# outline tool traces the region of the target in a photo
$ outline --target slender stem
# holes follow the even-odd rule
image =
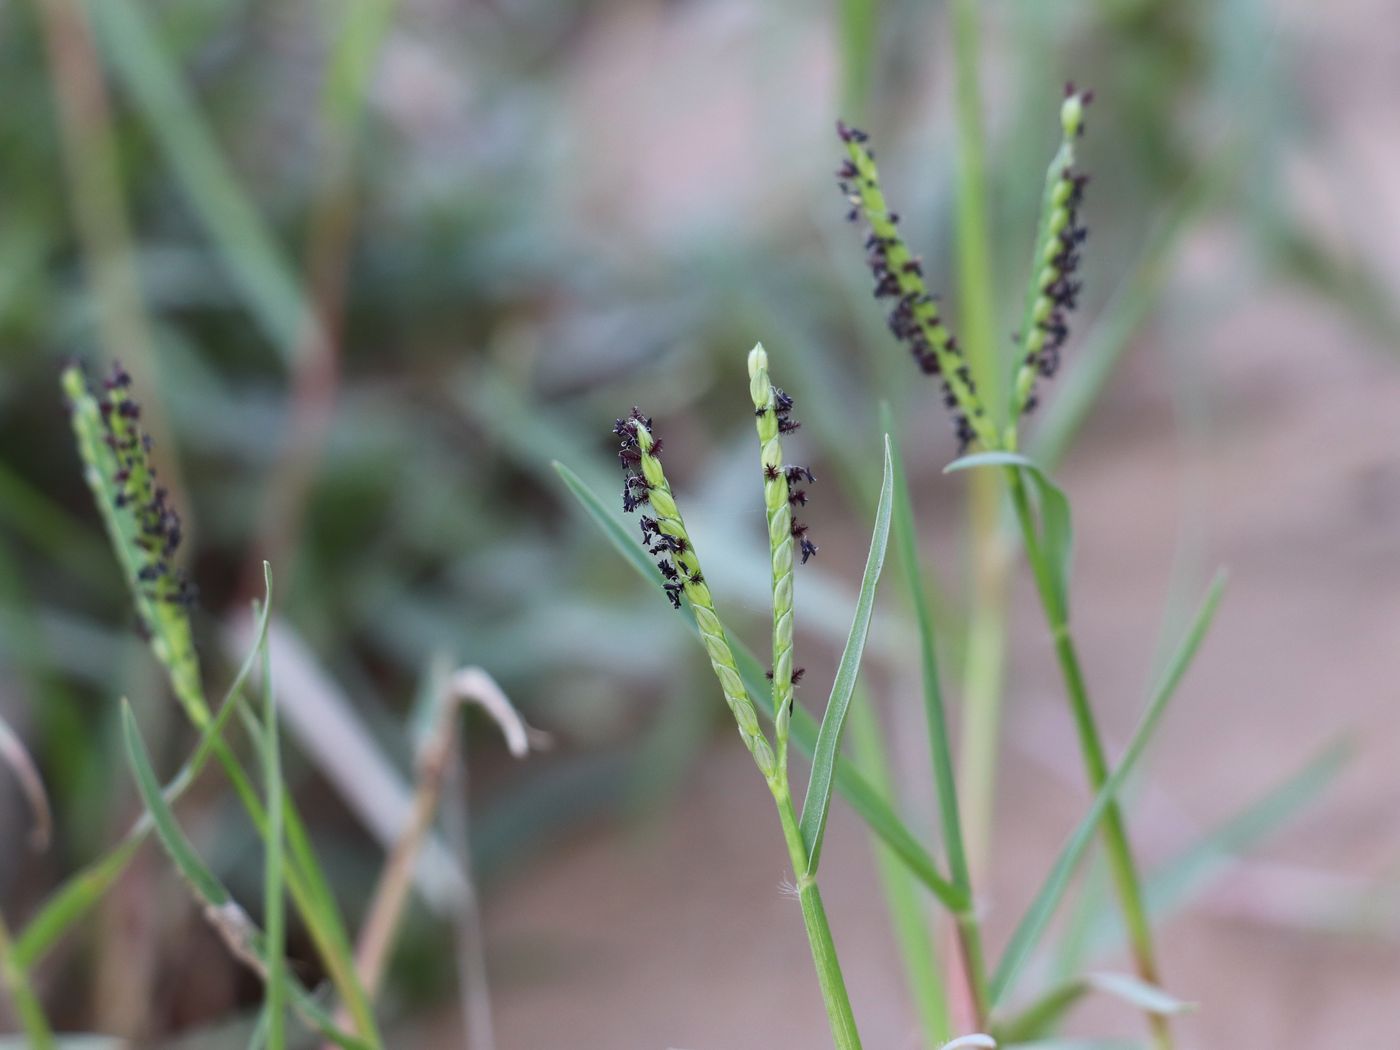
[[[796,880],[798,896],[821,992],[825,1003],[836,1050],[860,1050],[861,1043],[829,925],[815,877],[808,873],[807,851],[803,843],[791,795],[785,779],[774,778],[769,782],[777,807]]]
[[[897,443],[891,444],[896,476],[894,529],[896,545],[904,567],[919,633],[921,672],[931,765],[933,769],[944,847],[947,854],[951,880],[962,895],[964,904],[954,911],[956,930],[976,1028],[982,1028],[989,1008],[988,979],[959,805],[959,795],[939,671],[934,620],[923,585],[913,508]],[[995,760],[995,736],[989,760]],[[885,419],[886,430],[892,430],[892,421]]]
[[[1092,790],[1099,791],[1108,777],[1108,763],[1088,698],[1087,689],[1068,621],[1068,614],[1057,595],[1050,569],[1037,536],[1029,498],[1019,469],[1010,468],[1006,472],[1027,556],[1051,634],[1075,724],[1085,768]],[[1120,807],[1115,800],[1105,807],[1102,824],[1106,855],[1113,875],[1137,970],[1142,979],[1154,985],[1160,983],[1143,892]],[[1148,1014],[1155,1046],[1163,1050],[1173,1045],[1168,1024],[1162,1015]]]
[[[972,999],[974,1027],[981,1029],[985,1027],[990,1011],[990,995],[988,981],[988,970],[981,936],[980,923],[973,906],[969,905],[968,909],[956,913],[957,938]]]
[[[964,678],[965,718],[961,743],[967,840],[974,868],[981,870],[988,862],[994,805],[1005,662],[1008,559],[998,528],[1001,504],[998,482],[993,472],[980,472],[968,482],[973,590]],[[956,0],[951,6],[958,147],[956,241],[963,344],[980,400],[990,414],[997,412],[1003,401],[999,391],[1004,382],[995,337],[995,294],[990,252],[985,150],[979,73],[978,0]],[[983,436],[985,447],[995,446]]]
[[[24,1031],[29,1046],[34,1050],[52,1050],[55,1044],[53,1035],[38,999],[29,981],[27,972],[14,957],[13,944],[8,927],[0,916],[0,983],[7,987],[10,993],[16,1014]]]
[[[930,922],[916,881],[898,856],[872,832],[871,845],[890,917],[890,924],[904,965],[910,996],[915,1006],[927,1047],[940,1047],[954,1037],[948,1001],[951,990],[947,974],[938,957],[931,934]],[[856,761],[876,791],[888,802],[894,798],[890,761],[874,706],[864,697],[858,697],[851,707],[849,733]]]

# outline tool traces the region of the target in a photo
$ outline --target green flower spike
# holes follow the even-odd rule
[[[773,785],[779,772],[773,751],[759,726],[756,710],[744,686],[696,554],[667,481],[659,455],[663,443],[652,434],[651,421],[636,409],[627,417],[616,421],[614,431],[622,440],[619,456],[626,472],[623,493],[624,510],[630,512],[648,503],[655,515],[641,515],[642,538],[651,553],[660,557],[659,567],[667,596],[678,609],[682,594],[689,603],[716,676],[743,739],[761,773]]]
[[[200,681],[200,671],[187,612],[193,601],[193,588],[173,562],[183,534],[180,520],[157,481],[150,457],[150,439],[139,428],[140,408],[130,396],[131,377],[117,364],[104,382],[102,401],[94,396],[80,367],[68,366],[61,376],[85,476],[119,559],[133,597],[142,628],[158,661],[167,669],[177,697],[197,726],[205,725],[210,717]]]
[[[1078,92],[1070,84],[1061,108],[1062,142],[1047,171],[1041,219],[1033,256],[1033,267],[1022,326],[1023,356],[1013,387],[1010,419],[1014,428],[1016,419],[1036,407],[1035,387],[1038,377],[1051,378],[1058,369],[1061,349],[1069,335],[1068,316],[1076,307],[1081,285],[1074,277],[1080,261],[1079,248],[1088,235],[1077,216],[1089,176],[1075,172],[1075,141],[1084,133],[1084,110],[1092,99],[1092,92]]]
[[[971,373],[954,337],[942,321],[936,299],[927,290],[920,260],[912,255],[898,231],[899,215],[890,211],[881,188],[873,151],[867,147],[868,134],[838,121],[838,135],[847,147],[848,158],[837,172],[838,184],[851,205],[847,218],[854,222],[863,216],[872,231],[866,242],[867,262],[875,278],[874,297],[895,300],[887,318],[890,330],[909,350],[923,373],[942,377],[945,406],[955,412],[956,433],[963,448],[978,440],[987,449],[997,448],[995,430],[974,385]]]
[[[769,381],[767,351],[759,344],[749,353],[748,364],[764,481],[765,506],[772,565],[773,618],[772,661],[773,699],[776,733],[776,748],[781,766],[786,766],[786,748],[793,701],[793,688],[804,672],[793,664],[794,609],[793,574],[796,549],[800,548],[804,564],[818,550],[807,535],[807,526],[796,520],[792,507],[806,504],[806,491],[792,487],[800,480],[815,481],[808,468],[785,465],[780,437],[799,426],[790,416],[793,400]]]

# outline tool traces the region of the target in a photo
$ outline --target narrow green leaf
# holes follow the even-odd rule
[[[952,880],[964,893],[971,894],[970,879],[963,836],[950,738],[938,667],[936,628],[925,591],[918,550],[918,535],[909,488],[897,440],[891,439],[894,491],[893,530],[918,628],[926,721],[943,838]],[[891,407],[885,402],[881,407],[882,428],[891,435],[895,432]]]
[[[1098,823],[1137,764],[1186,670],[1194,657],[1218,607],[1225,580],[1223,573],[1217,576],[1185,637],[1169,664],[1120,763],[1103,784],[1088,812],[1073,832],[1033,901],[1014,932],[993,977],[991,990],[993,1006],[1002,1000],[1048,926],[1083,853],[1092,840]]]
[[[289,259],[237,180],[170,55],[165,50],[151,21],[150,6],[128,0],[88,0],[86,5],[104,56],[141,111],[152,135],[248,307],[270,342],[290,362],[306,325],[314,322]]]
[[[1145,881],[1145,893],[1150,914],[1156,919],[1172,914],[1196,895],[1212,876],[1261,841],[1288,824],[1302,810],[1312,803],[1333,783],[1351,756],[1352,748],[1346,741],[1332,743],[1303,767],[1253,803],[1204,834],[1199,839],[1149,873]],[[1091,948],[1103,950],[1119,931],[1111,916],[1100,915],[1086,936]]]
[[[893,485],[890,439],[885,435],[882,483],[875,525],[850,633],[838,667],[819,730],[800,821],[800,829],[809,857],[807,874],[814,876],[818,869],[833,787],[835,768],[849,706],[867,639],[877,586],[884,564],[892,513]]]
[[[205,905],[217,908],[229,903],[230,896],[213,874],[198,857],[192,845],[177,824],[161,790],[128,702],[123,699],[122,712],[122,730],[129,764],[143,802],[152,818],[157,836],[179,871]]]
[[[844,757],[836,763],[835,787],[872,831],[880,837],[922,883],[951,911],[962,911],[970,904],[967,897],[940,875],[932,857],[863,776]],[[642,551],[640,544],[622,526],[601,499],[568,467],[555,461],[554,469],[591,521],[637,572],[658,591],[655,568]],[[763,695],[767,688],[764,669],[750,649],[731,637],[731,646],[745,687],[754,695]],[[818,732],[817,722],[802,706],[794,708],[791,724],[792,739],[809,758],[814,753]],[[680,613],[695,630],[692,612],[687,606]],[[772,717],[766,705],[757,705],[761,717]]]
[[[870,841],[891,926],[903,966],[907,987],[920,1021],[924,1044],[936,1047],[952,1036],[947,983],[941,970],[930,931],[929,918],[915,879],[889,847],[871,831]],[[885,801],[893,805],[894,793],[890,760],[876,712],[868,697],[858,695],[852,706],[849,729],[853,758]]]
[[[1146,1012],[1167,1016],[1190,1012],[1195,1009],[1195,1005],[1178,999],[1157,986],[1144,981],[1132,975],[1119,973],[1098,973],[1088,975],[1084,980],[1091,990],[1113,996]]]
[[[1036,462],[1018,452],[992,451],[973,454],[959,458],[944,468],[944,474],[981,467],[996,466],[1018,469],[1030,477],[1036,491],[1040,507],[1041,545],[1049,561],[1058,604],[1061,609],[1067,609],[1072,557],[1072,528],[1070,506],[1065,494]]]
[[[1097,973],[1074,978],[1051,989],[1010,1021],[994,1026],[998,1039],[1009,1045],[1032,1045],[1030,1041],[1046,1037],[1070,1010],[1090,993],[1098,992],[1115,997],[1147,1013],[1170,1016],[1192,1011],[1195,1007],[1136,977],[1117,973]]]
[[[15,961],[9,927],[0,915],[0,987],[8,992],[14,1015],[25,1035],[26,1042],[32,1050],[55,1050],[56,1045],[51,1027],[30,981],[28,972]]]
[[[151,816],[158,839],[200,902],[206,917],[240,958],[265,980],[269,970],[266,942],[263,936],[212,871],[200,858],[178,823],[161,790],[129,703],[122,700],[122,731],[128,762],[143,802]],[[285,980],[298,1011],[322,1035],[348,1050],[368,1050],[370,1044],[358,1038],[339,1031],[314,998],[289,975]]]
[[[286,801],[282,776],[276,702],[273,687],[271,661],[264,636],[262,644],[263,690],[263,758],[267,828],[264,838],[265,856],[264,895],[267,970],[265,979],[266,995],[264,1008],[266,1045],[272,1050],[285,1050],[286,1042],[285,1028],[286,976],[285,957],[285,916],[283,870],[283,814]]]
[[[153,827],[151,813],[145,812],[118,845],[105,856],[90,864],[64,882],[29,922],[16,943],[16,956],[26,968],[35,965],[62,934],[92,908],[121,874]],[[215,718],[204,727],[198,744],[193,754],[164,788],[163,797],[171,806],[199,775],[232,715],[243,703],[241,692],[266,638],[272,598],[272,577],[270,565],[264,562],[265,594],[259,612],[254,642],[225,694]]]

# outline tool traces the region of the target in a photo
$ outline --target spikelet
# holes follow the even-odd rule
[[[664,473],[660,457],[662,442],[652,433],[652,421],[635,408],[628,416],[616,420],[613,431],[621,440],[619,455],[624,471],[623,509],[630,514],[646,504],[653,513],[640,516],[643,542],[651,554],[658,556],[663,589],[675,608],[680,608],[682,595],[689,602],[710,661],[743,740],[763,776],[772,782],[779,772],[773,751],[758,722],[756,710],[743,684],[698,559]]]
[[[148,638],[154,655],[166,669],[177,697],[198,726],[209,718],[188,614],[195,598],[194,589],[175,560],[184,534],[178,513],[171,506],[168,493],[158,483],[150,457],[151,438],[140,429],[140,408],[131,395],[131,377],[118,363],[104,381],[101,401],[93,394],[80,367],[67,366],[61,378],[84,471],[131,591],[141,629]]]
[[[1035,409],[1037,379],[1053,377],[1059,368],[1061,351],[1069,335],[1069,316],[1077,306],[1081,283],[1077,278],[1081,247],[1089,235],[1079,216],[1088,176],[1075,170],[1075,142],[1084,132],[1084,110],[1092,99],[1092,92],[1080,92],[1068,83],[1061,110],[1062,142],[1048,169],[1040,224],[1034,253],[1023,328],[1020,334],[1022,357],[1013,387],[1011,420]]]
[[[944,405],[953,412],[954,426],[961,450],[976,440],[988,448],[995,448],[995,433],[956,339],[942,319],[936,298],[928,292],[920,260],[911,254],[898,230],[899,215],[888,208],[867,134],[838,121],[837,131],[849,154],[836,173],[839,187],[851,207],[846,217],[854,223],[863,217],[871,230],[865,243],[867,263],[874,278],[874,297],[892,302],[887,315],[888,328],[907,348],[923,374],[941,378]]]
[[[794,627],[793,573],[796,550],[800,550],[803,564],[818,550],[808,535],[808,527],[796,519],[792,508],[807,504],[806,490],[795,487],[798,482],[816,480],[808,468],[784,463],[781,436],[796,429],[792,419],[793,399],[771,383],[769,375],[767,353],[759,343],[748,356],[751,398],[754,404],[764,484],[765,504],[772,570],[773,614],[772,660],[773,701],[779,761],[785,760],[787,734],[792,711],[794,685],[803,673],[793,665]]]

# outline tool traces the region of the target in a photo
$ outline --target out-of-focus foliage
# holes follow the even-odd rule
[[[799,5],[402,2],[390,15],[362,99],[329,76],[343,25],[364,6],[243,0],[114,4],[90,21],[75,1],[0,6],[0,158],[0,695],[43,768],[55,801],[56,846],[45,858],[0,854],[0,900],[18,909],[113,838],[135,803],[107,787],[123,781],[116,695],[130,692],[154,753],[181,750],[139,641],[80,479],[57,394],[61,360],[120,355],[144,375],[160,461],[190,522],[191,572],[204,594],[194,624],[208,662],[218,665],[219,621],[258,592],[263,555],[275,558],[283,614],[303,635],[392,757],[408,768],[404,720],[414,683],[435,652],[487,667],[528,715],[566,743],[548,764],[502,776],[477,795],[476,856],[488,874],[541,848],[582,817],[624,804],[633,784],[679,777],[717,714],[663,673],[699,659],[576,522],[548,464],[563,452],[591,484],[611,484],[607,427],[615,405],[637,400],[665,419],[677,481],[696,491],[695,530],[712,528],[747,473],[748,412],[713,387],[758,336],[790,362],[810,459],[865,507],[876,489],[874,404],[912,400],[848,244],[833,186],[839,19]],[[1017,298],[1061,81],[1072,75],[1098,90],[1084,162],[1097,179],[1084,325],[1088,333],[1142,245],[1182,198],[1210,185],[1211,219],[1243,212],[1260,272],[1302,280],[1381,329],[1395,324],[1375,281],[1290,218],[1282,160],[1306,145],[1306,119],[1288,90],[1292,42],[1261,2],[1106,1],[988,7],[990,193],[999,302]],[[880,5],[868,112],[934,285],[949,288],[947,67],[943,11],[910,1]],[[79,233],[95,183],[72,176],[54,70],[75,64],[104,85],[108,111],[79,114],[112,137],[130,242],[111,242],[135,271],[147,345],[117,345],[93,276],[105,261]],[[302,369],[296,343],[267,322],[266,289],[284,281],[305,298],[319,209],[338,192],[333,116],[360,110],[349,154],[348,239],[328,265],[344,274],[332,368]],[[751,625],[762,608],[762,521],[752,521],[752,546],[708,543],[710,581]],[[344,899],[363,900],[380,854],[328,799],[322,849],[344,860]],[[810,629],[839,642],[858,566],[837,556],[811,576]],[[152,66],[134,60],[133,41],[164,54],[203,137],[151,121]],[[75,942],[59,1016],[88,1019],[109,1009],[91,976],[110,947]],[[189,191],[213,159],[259,226],[210,223],[210,201]],[[334,408],[299,483],[297,417],[319,394]],[[907,448],[938,447],[910,473],[928,473],[952,450],[937,422],[915,419]],[[254,899],[260,873],[224,838],[220,876]],[[403,969],[423,995],[438,992],[421,960],[445,945],[430,932],[413,942]],[[45,4],[92,34],[56,38]],[[289,756],[293,787],[316,778]]]

